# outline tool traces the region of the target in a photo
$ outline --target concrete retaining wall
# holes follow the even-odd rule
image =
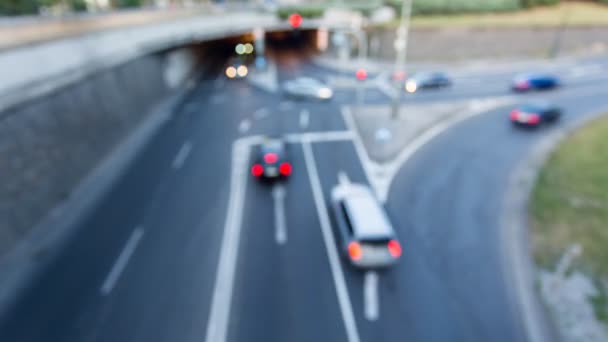
[[[170,95],[171,89],[181,83],[192,71],[196,59],[185,49],[180,51],[155,54],[138,58],[114,68],[98,72],[76,83],[63,87],[35,100],[11,107],[0,113],[0,208],[0,255],[7,251],[56,205],[67,198],[71,191],[98,162],[140,122],[159,101]]]
[[[476,29],[456,28],[447,30],[437,29],[415,29],[410,32],[408,47],[408,60],[415,61],[449,61],[479,59],[533,57],[538,58],[547,57],[555,46],[557,32],[555,28],[525,28]],[[569,28],[564,31],[559,46],[559,54],[569,55],[579,53],[604,53],[608,51],[608,29],[600,27],[590,27],[588,28]],[[390,60],[395,58],[394,39],[396,30],[378,30],[370,32],[370,57]]]

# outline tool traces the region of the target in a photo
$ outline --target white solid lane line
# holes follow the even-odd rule
[[[100,289],[101,295],[107,295],[111,292],[115,285],[118,279],[125,268],[129,260],[136,248],[144,233],[143,227],[137,227],[132,233],[130,237],[118,258],[104,282]]]
[[[342,170],[341,169],[338,173],[338,182],[340,186],[344,187],[349,186],[350,182],[351,183],[349,178],[347,174]]]
[[[285,140],[290,143],[300,143],[304,141],[313,142],[322,142],[345,141],[352,140],[355,136],[352,132],[348,131],[328,131],[324,132],[315,132],[296,134],[288,134],[284,136]]]
[[[337,251],[336,246],[329,219],[323,193],[310,142],[303,140],[302,145],[304,153],[305,162],[313,194],[315,204],[319,218],[323,237],[324,240],[336,290],[348,341],[351,342],[360,342],[360,338],[357,330],[356,323],[343,272]]]
[[[357,154],[367,179],[378,196],[381,187],[378,183],[378,177],[374,177],[374,171],[379,167],[371,160],[363,143],[363,141],[359,133],[350,108],[342,105],[341,109],[341,113],[346,126],[348,130],[353,136],[353,143]]]
[[[175,169],[180,169],[191,152],[192,146],[191,142],[187,141],[181,146],[181,147],[174,159],[172,163],[172,167]]]
[[[300,126],[302,129],[306,129],[309,125],[310,118],[310,114],[308,110],[304,109],[300,112],[300,121],[299,119]]]
[[[286,217],[284,205],[285,195],[286,197],[286,191],[283,185],[275,184],[272,190],[272,194],[274,205],[275,227],[275,239],[278,245],[282,245],[286,243],[287,239],[287,234]]]
[[[366,271],[364,278],[364,313],[366,318],[370,321],[376,321],[379,317],[378,278],[378,273],[371,271]]]
[[[237,141],[233,144],[232,159],[232,169],[229,201],[218,265],[212,301],[206,333],[205,342],[226,342],[236,266],[239,246],[244,201],[247,178],[247,165],[249,157],[249,148],[254,139],[245,138]]]
[[[238,129],[240,133],[246,133],[251,127],[251,122],[249,119],[245,119],[240,122],[239,127]]]

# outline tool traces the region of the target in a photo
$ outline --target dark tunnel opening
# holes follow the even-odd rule
[[[264,33],[263,52],[258,51],[259,43],[255,41],[254,33],[250,33],[219,39],[203,41],[161,52],[163,55],[177,50],[186,49],[194,58],[194,71],[203,79],[215,78],[226,73],[227,68],[233,65],[245,65],[251,69],[262,52],[263,60],[283,65],[292,65],[309,59],[318,53],[318,30],[286,30],[268,32]],[[256,47],[252,53],[239,55],[235,49],[239,44],[250,44]]]

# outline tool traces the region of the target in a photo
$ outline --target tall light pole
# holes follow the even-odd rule
[[[563,37],[568,27],[569,17],[572,12],[567,9],[565,9],[563,14],[562,14],[560,26],[556,31],[554,39],[549,51],[549,57],[553,59],[557,57],[561,48]]]
[[[410,23],[411,11],[413,0],[402,0],[401,16],[400,23],[397,33],[397,37],[395,41],[395,46],[397,53],[395,63],[395,71],[399,74],[405,74],[404,65],[405,67],[407,48],[409,27]],[[397,118],[399,114],[401,95],[402,89],[399,88],[393,98],[391,116],[393,119]]]
[[[366,64],[367,52],[367,36],[365,32],[361,26],[355,34],[358,40],[359,50],[359,64],[361,68],[367,72]],[[356,98],[357,96],[357,107],[359,111],[363,111],[364,87],[364,83],[367,80],[359,80],[357,87]]]

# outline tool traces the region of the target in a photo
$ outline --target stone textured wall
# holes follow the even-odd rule
[[[557,32],[552,28],[471,29],[459,28],[448,29],[415,29],[410,32],[408,46],[408,60],[417,61],[433,60],[438,61],[449,61],[475,59],[543,57],[547,57],[554,46]],[[562,35],[559,54],[566,54],[595,52],[602,53],[608,52],[608,29],[599,27],[588,28],[568,28]],[[395,37],[395,30],[377,30],[370,33],[370,55],[375,58],[388,59],[395,59],[394,43]]]
[[[167,96],[171,91],[165,76],[170,54],[155,54],[136,59],[112,69],[96,73],[75,84],[58,89],[43,97],[9,108],[0,114],[0,218],[0,254],[16,242],[57,204],[66,198],[79,181],[123,138],[141,121],[154,105]]]

